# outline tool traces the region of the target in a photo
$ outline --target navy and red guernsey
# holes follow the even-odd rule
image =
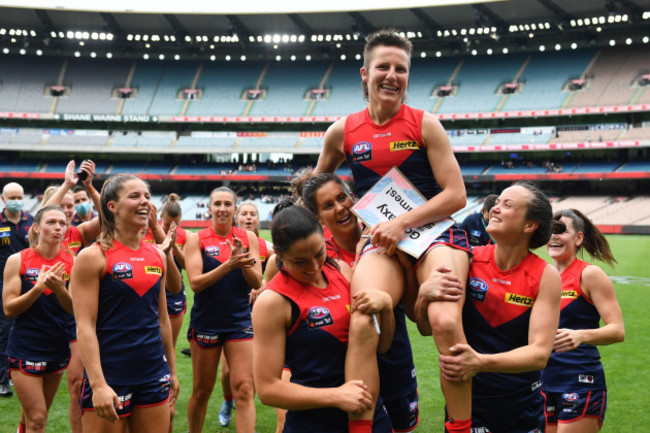
[[[435,180],[427,155],[426,147],[422,135],[422,120],[425,112],[403,104],[397,114],[384,125],[377,125],[371,120],[368,109],[347,116],[344,131],[344,151],[353,175],[355,186],[355,195],[360,198],[388,171],[395,165],[428,200],[439,193],[441,189]]]
[[[536,255],[529,252],[522,262],[515,267],[506,271],[501,271],[494,261],[494,245],[474,247],[474,256],[470,267],[467,298],[463,313],[463,324],[468,342],[473,349],[480,353],[497,353],[506,352],[528,344],[529,323],[532,307],[537,297],[540,282],[547,263]],[[540,370],[516,374],[496,373],[480,373],[473,377],[472,390],[473,398],[499,400],[503,403],[503,397],[524,397],[540,393]]]
[[[251,307],[249,303],[249,294],[251,287],[244,278],[243,270],[238,268],[232,270],[222,278],[194,296],[194,303],[191,313],[190,327],[198,332],[236,332],[252,326],[251,319]],[[202,272],[207,273],[225,263],[230,257],[230,248],[226,241],[233,245],[233,238],[239,238],[245,251],[249,247],[247,231],[234,226],[226,237],[219,236],[209,227],[198,232],[201,253],[203,264]]]
[[[14,319],[10,332],[7,349],[7,354],[13,358],[47,361],[59,361],[70,357],[69,342],[67,328],[72,316],[63,309],[55,293],[47,287],[33,305]],[[64,277],[67,285],[74,260],[71,254],[62,250],[52,259],[46,259],[40,255],[32,247],[20,251],[21,263],[20,269],[21,289],[21,295],[25,294],[34,287],[43,266],[51,267],[60,262],[65,263]]]
[[[67,230],[61,245],[63,249],[67,250],[76,256],[83,247],[83,238],[79,229],[75,226],[70,226]]]
[[[575,349],[567,352],[559,353],[553,352],[543,373],[544,390],[550,392],[579,392],[593,390],[606,390],[606,385],[604,372],[597,346],[589,344],[582,344]],[[584,270],[589,264],[576,258],[571,265],[561,273],[562,283],[561,308],[559,328],[574,329],[598,329],[600,325],[600,316],[596,308],[591,301],[587,299],[581,287],[581,277]]]
[[[101,364],[106,381],[111,384],[132,385],[144,383],[162,377],[169,372],[160,330],[158,305],[162,280],[165,269],[165,265],[158,248],[150,243],[140,242],[138,250],[133,250],[114,240],[112,248],[103,252],[106,258],[106,268],[100,280],[99,299],[96,323],[96,330],[100,353]]]

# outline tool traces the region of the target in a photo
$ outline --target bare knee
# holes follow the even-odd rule
[[[233,393],[233,397],[238,401],[246,401],[253,400],[255,391],[252,378],[251,380],[239,381],[238,383],[232,384],[234,385],[232,389]]]
[[[431,303],[429,306],[428,313],[429,321],[435,341],[456,342],[459,338],[461,328],[460,317],[449,312],[438,303]]]
[[[38,431],[45,431],[45,428],[47,420],[47,412],[43,410],[35,410],[37,411],[32,411],[28,414],[26,414],[25,420],[29,430]]]
[[[203,401],[207,402],[211,396],[212,392],[212,387],[208,387],[203,385],[200,385],[196,386],[195,384],[192,394],[192,398],[199,401]]]

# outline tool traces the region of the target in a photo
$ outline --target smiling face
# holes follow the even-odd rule
[[[68,225],[70,225],[75,212],[75,207],[74,200],[72,194],[65,194],[61,201],[60,207],[63,209],[66,219]]]
[[[109,201],[107,205],[114,216],[116,224],[134,226],[139,231],[147,227],[148,221],[149,211],[151,207],[151,197],[148,186],[141,179],[132,179],[124,182],[121,189],[118,194],[118,199],[115,201]]]
[[[341,185],[334,181],[330,181],[322,185],[315,193],[315,201],[317,206],[319,219],[321,223],[328,227],[335,236],[351,234],[357,227],[357,218],[350,210],[353,205],[352,199],[346,192]]]
[[[66,215],[56,208],[45,212],[41,217],[39,223],[34,223],[33,228],[34,232],[38,235],[39,243],[46,243],[55,244],[63,241],[65,234],[67,225],[66,221],[67,219]]]
[[[515,185],[504,190],[496,201],[494,207],[490,210],[487,230],[498,242],[498,238],[516,238],[523,233],[532,233],[538,224],[525,218],[528,208],[528,202],[532,197],[532,193],[524,187]]]
[[[212,216],[213,222],[219,226],[226,227],[232,226],[233,219],[236,209],[235,198],[229,191],[216,191],[211,194],[209,209]]]
[[[238,209],[236,220],[237,226],[244,229],[249,231],[256,232],[259,228],[259,216],[257,210],[255,206],[250,204],[242,204]]]
[[[547,244],[546,247],[548,255],[555,261],[569,261],[576,257],[577,252],[584,239],[584,234],[581,232],[577,232],[571,218],[562,216],[559,220],[566,225],[566,230],[562,233],[552,235],[550,240]]]
[[[376,103],[389,106],[400,105],[407,89],[409,81],[410,59],[408,53],[401,48],[390,46],[378,45],[372,51],[368,65],[360,69],[362,80],[367,86],[368,92],[368,100],[372,103]]]
[[[304,284],[318,286],[323,280],[321,271],[327,257],[326,252],[326,248],[323,236],[321,232],[315,232],[305,238],[299,239],[292,243],[285,253],[276,252],[288,274],[296,280]]]

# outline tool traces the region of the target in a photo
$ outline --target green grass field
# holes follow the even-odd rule
[[[602,432],[609,433],[650,431],[650,418],[647,411],[647,395],[646,380],[650,380],[650,373],[646,365],[650,359],[650,323],[645,295],[650,289],[650,271],[646,261],[650,254],[650,236],[608,236],[618,264],[615,270],[603,267],[613,279],[626,324],[626,341],[620,344],[602,347],[601,352],[607,376],[609,395],[607,416]],[[432,339],[419,336],[413,324],[409,323],[418,376],[420,401],[420,425],[417,432],[443,432],[443,402],[438,379],[437,354]],[[177,366],[181,389],[174,425],[177,432],[187,432],[186,408],[191,389],[191,360],[180,353],[180,349],[189,346],[184,336],[189,319],[188,313],[177,344]],[[67,415],[68,395],[64,379],[49,415],[48,432],[69,432]],[[0,398],[0,433],[15,433],[20,413],[18,400],[15,395],[10,398]],[[231,429],[224,429],[219,426],[217,415],[222,399],[221,388],[217,385],[211,401],[205,425],[204,432],[221,432],[234,431],[234,419]],[[258,399],[257,412],[257,433],[273,432],[275,428],[275,416],[272,408],[261,405]],[[188,312],[192,297],[188,289]],[[542,248],[537,253],[547,258]],[[262,236],[270,238],[267,230]]]

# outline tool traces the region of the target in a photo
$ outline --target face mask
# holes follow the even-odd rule
[[[90,203],[88,202],[84,202],[77,204],[75,207],[76,212],[81,215],[87,215],[90,209]]]
[[[17,213],[21,211],[23,207],[23,201],[21,200],[7,200],[6,203],[6,208],[12,213]]]

